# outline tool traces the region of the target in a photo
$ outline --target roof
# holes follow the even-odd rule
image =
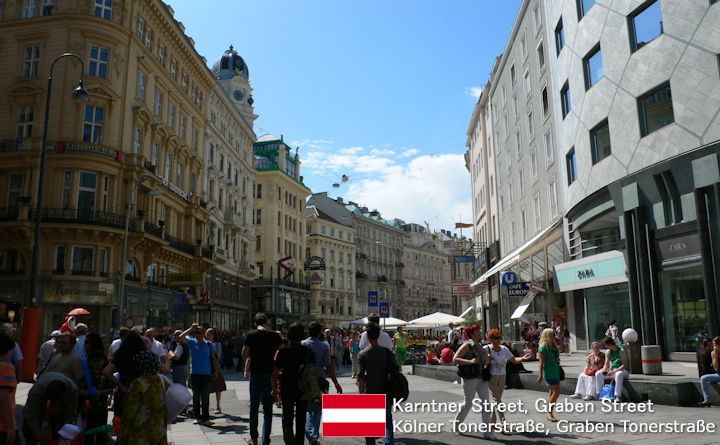
[[[327,193],[318,193],[312,195],[308,201],[306,206],[314,206],[321,218],[330,220],[342,225],[349,227],[353,227],[351,213],[341,204],[337,203],[334,199],[327,197]]]

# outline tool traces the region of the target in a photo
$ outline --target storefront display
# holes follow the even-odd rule
[[[585,289],[585,295],[589,335],[589,342],[600,341],[605,337],[605,333],[611,321],[616,321],[620,331],[631,326],[631,317],[629,292],[627,283],[610,285]]]
[[[702,277],[702,267],[697,265],[675,270],[668,270],[661,272],[661,282],[663,294],[663,301],[665,312],[665,327],[668,350],[674,352],[696,352],[698,338],[709,336],[707,312]]]

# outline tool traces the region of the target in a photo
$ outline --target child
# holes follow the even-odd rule
[[[90,382],[95,391],[89,395],[89,407],[86,430],[106,425],[108,414],[108,395],[113,391],[113,385],[102,373],[103,369],[106,365],[106,357],[103,350],[98,349],[89,351],[88,358],[88,369]],[[85,445],[105,445],[108,439],[104,433],[97,433],[85,437]]]
[[[10,353],[16,343],[6,334],[0,332],[0,444],[9,444],[20,443],[17,437],[16,414],[15,395],[17,384],[15,368],[10,361]]]

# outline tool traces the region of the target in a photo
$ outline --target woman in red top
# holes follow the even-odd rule
[[[445,364],[451,364],[453,359],[454,353],[454,351],[447,345],[441,352],[441,356],[440,363]]]

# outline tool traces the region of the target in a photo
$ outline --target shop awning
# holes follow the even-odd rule
[[[524,244],[524,245],[516,249],[507,255],[501,260],[470,285],[474,287],[487,280],[487,278],[506,268],[510,265],[512,265],[518,262],[522,253],[532,246],[539,240],[543,238],[552,232],[560,225],[561,221],[557,221]]]
[[[522,317],[525,313],[532,302],[538,293],[545,290],[533,284],[530,289],[526,295],[512,314],[511,319],[518,319]]]
[[[467,315],[475,308],[472,306],[470,306],[464,310],[459,316],[464,318]]]
[[[577,260],[575,260],[560,264],[554,266],[558,287],[561,292],[583,289],[627,282],[626,267],[623,253],[617,250],[613,250]]]

